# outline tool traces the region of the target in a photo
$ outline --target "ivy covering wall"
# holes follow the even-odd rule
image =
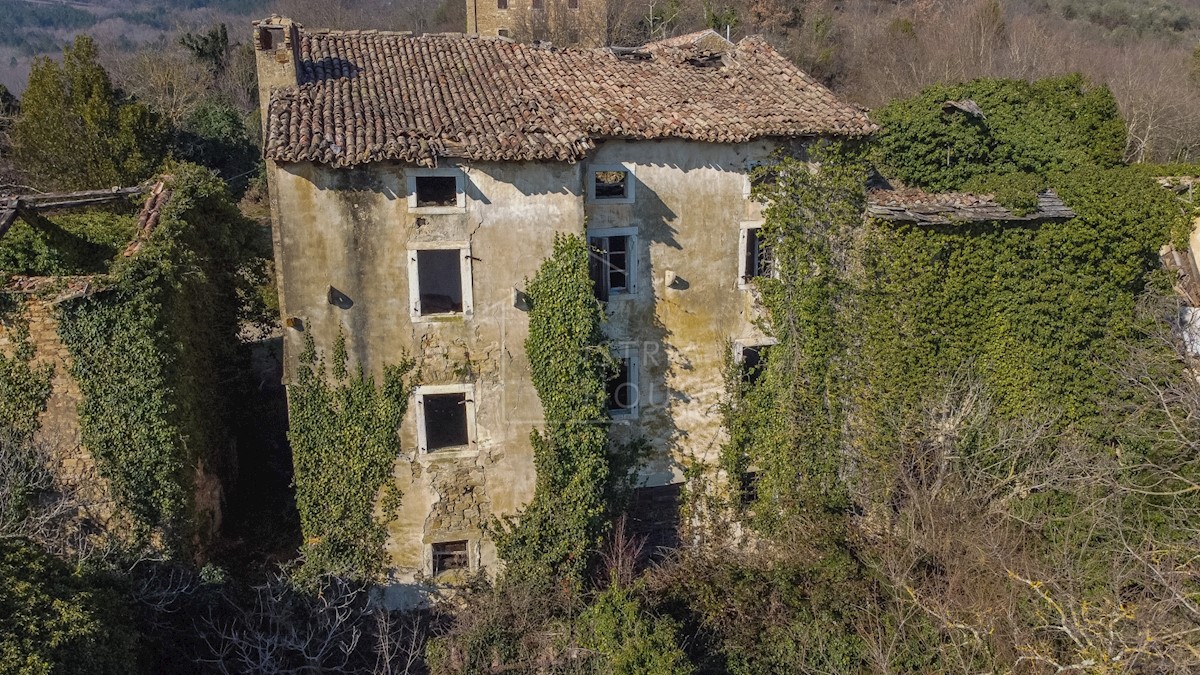
[[[613,472],[609,452],[606,382],[615,364],[600,328],[604,315],[596,299],[588,267],[589,244],[580,236],[558,234],[555,239],[553,253],[543,263],[527,286],[532,305],[529,314],[529,332],[525,345],[533,382],[544,409],[545,428],[531,434],[537,476],[533,499],[516,517],[507,519],[496,534],[497,549],[512,575],[549,579],[580,580],[606,528]]]
[[[1159,247],[1187,232],[1191,210],[1153,180],[1153,168],[1119,166],[1121,121],[1106,90],[1090,88],[1077,77],[1035,83],[997,80],[934,88],[876,113],[884,128],[868,155],[851,148],[819,144],[762,170],[755,194],[766,203],[764,234],[772,247],[777,276],[756,279],[767,318],[763,326],[777,341],[753,382],[731,361],[724,418],[730,436],[720,458],[728,477],[728,507],[752,527],[769,552],[765,570],[744,562],[702,571],[726,581],[736,599],[721,599],[748,612],[758,598],[770,598],[775,618],[753,628],[762,640],[750,639],[703,600],[718,581],[684,582],[677,592],[714,632],[731,668],[741,673],[817,664],[825,670],[850,673],[878,660],[866,642],[861,624],[866,606],[893,620],[912,608],[896,638],[892,668],[941,673],[962,662],[987,672],[1015,658],[997,638],[985,637],[988,609],[1027,591],[1004,565],[1055,566],[1052,552],[1071,551],[1070,587],[1084,603],[1107,603],[1105,569],[1122,554],[1108,517],[1085,512],[1107,496],[1070,483],[1093,466],[1134,461],[1123,479],[1141,486],[1136,462],[1152,445],[1126,420],[1127,411],[1155,408],[1130,387],[1124,368],[1133,353],[1156,365],[1174,361],[1147,332],[1151,319],[1138,309],[1145,294],[1170,287],[1159,271]],[[918,224],[864,219],[864,181],[872,163],[889,177],[925,190],[988,192],[1020,214],[1033,210],[1039,190],[1053,189],[1078,216],[1067,221]],[[939,538],[959,518],[989,518],[997,536],[1012,537],[1011,549],[985,554]],[[987,577],[969,591],[988,595],[972,624],[957,622],[976,606],[952,592],[960,615],[941,614],[938,594],[968,569]],[[1129,512],[1170,520],[1179,503],[1151,505],[1142,487],[1130,491]],[[1047,621],[1035,593],[1011,605],[1015,622]],[[1177,542],[1173,529],[1146,521],[1134,536]],[[974,101],[983,117],[944,103]],[[804,652],[819,633],[822,646],[815,654]],[[1165,364],[1145,377],[1169,379]],[[1060,472],[1052,478],[1036,473],[1051,464]],[[1013,488],[1013,475],[1033,486]],[[1064,646],[1037,644],[1031,653]]]
[[[96,459],[99,471],[110,481],[117,504],[131,519],[135,544],[157,530],[167,550],[184,551],[194,543],[193,481],[198,464],[219,472],[230,446],[230,400],[224,395],[236,385],[240,371],[237,347],[239,269],[249,250],[252,224],[240,215],[221,181],[200,166],[177,165],[165,185],[173,194],[162,209],[159,224],[136,255],[116,258],[102,283],[106,290],[59,305],[59,334],[72,356],[72,374],[81,389],[80,420],[82,441]]]
[[[288,436],[292,447],[297,503],[304,538],[302,580],[328,574],[365,581],[377,579],[383,568],[387,518],[401,497],[390,480],[399,447],[399,431],[415,381],[414,360],[406,359],[385,368],[380,386],[360,367],[351,372],[343,334],[339,333],[329,363],[319,354],[310,334],[306,335],[305,349],[300,356],[295,381],[289,386],[290,412]],[[375,517],[376,503],[384,518]]]

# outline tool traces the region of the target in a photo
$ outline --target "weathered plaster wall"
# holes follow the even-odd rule
[[[634,296],[616,296],[608,303],[609,322],[607,333],[616,340],[628,340],[640,359],[640,407],[637,419],[616,425],[618,435],[647,437],[655,451],[652,461],[641,472],[641,483],[652,486],[681,482],[683,464],[690,458],[714,464],[724,438],[718,406],[724,390],[723,367],[734,340],[757,342],[763,337],[755,325],[757,308],[753,291],[739,289],[740,224],[761,219],[761,206],[747,198],[747,167],[766,160],[775,146],[767,142],[722,145],[667,140],[655,142],[610,141],[600,146],[591,164],[623,164],[633,170],[636,183],[634,204],[588,204],[588,229],[637,226],[640,287]],[[668,274],[677,277],[673,285],[668,285]]]
[[[351,359],[377,374],[407,353],[419,359],[423,385],[471,384],[476,413],[476,440],[469,452],[429,453],[418,449],[415,401],[402,428],[394,474],[403,498],[390,530],[389,552],[396,582],[407,583],[431,573],[430,543],[468,539],[474,567],[496,567],[495,550],[481,532],[493,515],[511,514],[532,497],[535,476],[528,433],[543,420],[541,407],[531,383],[523,346],[528,318],[512,297],[550,252],[555,231],[582,232],[587,228],[637,227],[639,292],[609,301],[607,333],[637,352],[640,360],[640,415],[617,424],[618,438],[647,437],[656,452],[640,476],[645,486],[678,483],[688,457],[714,463],[723,438],[718,407],[723,391],[722,370],[733,340],[757,341],[753,291],[739,289],[738,269],[740,224],[759,218],[760,208],[746,197],[748,166],[768,158],[772,144],[714,145],[676,141],[642,142],[611,141],[599,147],[594,160],[580,164],[478,164],[464,167],[466,208],[435,214],[410,212],[405,166],[382,163],[348,171],[303,164],[277,166],[271,175],[284,317],[297,319],[285,337],[290,373],[307,331],[326,350],[343,330]],[[469,316],[414,320],[410,314],[408,249],[416,244],[469,241],[472,260],[473,313]],[[622,205],[587,203],[585,177],[591,164],[624,164],[634,172],[636,202]],[[331,286],[340,299],[330,302]]]
[[[514,289],[520,289],[551,250],[555,231],[582,232],[583,211],[578,164],[476,165],[465,168],[466,208],[452,213],[410,213],[405,168],[394,164],[380,164],[352,171],[304,165],[283,165],[271,175],[283,282],[282,315],[298,318],[320,347],[331,347],[340,329],[345,332],[350,358],[377,374],[407,353],[418,358],[423,385],[473,384],[477,435],[470,453],[424,453],[417,448],[416,405],[411,405],[402,432],[394,476],[404,497],[391,530],[389,551],[398,581],[408,581],[430,571],[429,543],[467,538],[479,565],[494,567],[495,549],[481,538],[482,526],[492,514],[512,513],[532,496],[534,480],[529,433],[542,420],[541,406],[530,381],[523,347],[528,316],[514,305]],[[471,249],[473,313],[466,317],[440,317],[414,321],[410,314],[408,251],[410,245],[467,240]],[[303,333],[292,328],[285,337],[290,367],[303,344]],[[335,305],[328,302],[331,285],[350,301]]]

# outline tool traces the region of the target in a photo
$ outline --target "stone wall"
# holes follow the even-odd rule
[[[466,0],[467,23],[465,32],[485,36],[503,36],[521,40],[545,40],[561,46],[599,47],[607,44],[608,22],[608,0],[539,0]]]
[[[55,308],[50,300],[31,295],[24,299],[21,320],[27,322],[30,342],[34,348],[33,364],[50,364],[53,368],[51,392],[34,441],[47,455],[51,470],[60,484],[61,492],[77,504],[78,514],[73,524],[78,532],[88,532],[98,537],[111,535],[121,539],[131,526],[121,516],[107,480],[102,474],[93,455],[82,443],[78,408],[82,400],[82,393],[77,382],[71,375],[72,359],[68,349],[59,336]],[[203,560],[205,545],[215,537],[220,528],[223,499],[222,486],[219,479],[200,462],[194,472],[195,538],[193,542],[197,561]],[[0,352],[11,357],[15,348],[15,322],[0,322]]]
[[[59,337],[53,306],[46,300],[31,298],[24,304],[22,320],[28,323],[29,339],[35,350],[33,362],[37,364],[50,364],[53,368],[51,391],[34,442],[47,453],[52,470],[64,488],[78,499],[81,519],[103,530],[111,528],[116,509],[106,480],[101,476],[91,453],[81,445],[78,406],[82,398],[78,384],[70,374],[72,361],[68,350]],[[0,351],[11,357],[14,347],[13,324],[0,322]]]

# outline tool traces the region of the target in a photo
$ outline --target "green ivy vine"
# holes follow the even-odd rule
[[[391,483],[392,469],[399,452],[399,431],[416,379],[414,360],[406,358],[384,369],[381,386],[361,367],[350,371],[344,334],[339,332],[329,365],[319,354],[310,333],[306,334],[305,347],[299,358],[295,381],[289,386],[290,412],[288,437],[292,448],[297,503],[304,539],[301,579],[310,579],[325,574],[366,581],[377,579],[383,570],[386,518],[395,511],[400,496]],[[383,521],[374,515],[375,507],[382,500]]]
[[[744,484],[748,470],[754,469],[755,490],[738,501],[753,501],[756,524],[765,531],[775,530],[792,516],[815,509],[836,510],[847,506],[847,494],[839,476],[841,464],[841,433],[844,421],[840,367],[843,352],[851,346],[841,324],[843,308],[849,300],[848,257],[853,233],[860,227],[865,201],[866,166],[857,150],[840,146],[816,146],[811,157],[778,156],[774,163],[757,171],[771,174],[771,180],[756,180],[755,197],[765,202],[763,236],[770,244],[777,275],[755,279],[768,318],[763,328],[779,342],[766,350],[766,359],[753,383],[743,377],[739,366],[731,362],[727,367],[724,418],[730,437],[721,454],[721,466],[736,484]],[[810,161],[820,164],[816,171]]]
[[[59,305],[58,333],[72,356],[72,373],[83,394],[79,409],[82,441],[96,459],[99,472],[110,481],[115,501],[130,518],[133,529],[129,544],[142,546],[155,531],[168,551],[187,551],[197,540],[199,521],[194,516],[193,481],[198,464],[219,473],[232,446],[230,399],[225,395],[237,382],[242,368],[237,344],[239,271],[254,226],[241,216],[222,182],[201,166],[176,165],[165,186],[173,192],[161,212],[158,225],[135,256],[116,258],[103,281],[104,291]]]
[[[615,365],[601,328],[603,313],[595,298],[588,267],[589,246],[582,236],[558,234],[552,251],[527,286],[531,304],[525,349],[530,363],[532,380],[544,410],[545,430],[530,433],[537,476],[533,500],[515,517],[504,518],[493,528],[498,554],[507,562],[507,573],[521,578],[581,580],[607,526],[615,473],[609,451],[606,382]]]
[[[6,355],[0,351],[0,447],[10,451],[22,447],[32,439],[40,427],[40,415],[44,411],[51,391],[52,365],[48,364],[34,365],[35,348],[29,338],[29,326],[18,302],[5,298],[10,307],[0,307],[0,322],[4,322],[9,338],[12,353]]]

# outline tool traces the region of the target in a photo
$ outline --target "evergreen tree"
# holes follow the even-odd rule
[[[66,48],[61,65],[48,58],[39,58],[33,66],[20,111],[11,130],[12,154],[18,167],[26,173],[30,181],[40,187],[54,189],[83,189],[132,184],[147,178],[155,171],[165,155],[167,130],[161,118],[142,103],[126,100],[113,86],[107,73],[97,61],[97,48],[90,37],[78,36],[71,47]]]

